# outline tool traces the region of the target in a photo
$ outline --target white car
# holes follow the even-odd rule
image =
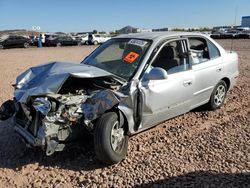
[[[107,35],[101,34],[89,34],[88,39],[88,44],[92,44],[96,45],[101,44],[105,42],[110,39],[111,39],[111,37]]]
[[[75,40],[79,41],[82,45],[85,44],[89,43],[88,42],[89,37],[88,34],[83,35],[75,36]]]
[[[4,120],[13,116],[14,129],[29,146],[40,147],[45,150],[46,155],[51,155],[55,152],[64,150],[67,143],[72,141],[76,138],[83,137],[86,130],[93,134],[95,152],[98,159],[107,164],[113,164],[122,160],[127,155],[128,140],[130,136],[150,128],[162,122],[187,112],[202,105],[210,109],[215,110],[223,105],[227,91],[235,85],[238,75],[238,55],[234,52],[225,50],[212,39],[199,33],[165,32],[155,32],[123,35],[113,38],[102,45],[81,62],[81,64],[56,62],[33,67],[18,76],[16,80],[14,96],[13,100],[6,101],[0,109],[0,120]]]

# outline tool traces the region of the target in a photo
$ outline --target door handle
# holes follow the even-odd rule
[[[215,70],[218,72],[219,72],[223,69],[220,67]]]
[[[186,86],[190,86],[192,84],[192,80],[187,80],[183,82],[183,85]]]

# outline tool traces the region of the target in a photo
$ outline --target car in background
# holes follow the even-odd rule
[[[222,32],[220,36],[221,39],[234,39],[239,38],[239,33],[240,32],[236,31],[231,30],[231,31]]]
[[[221,32],[217,31],[216,31],[212,32],[212,34],[210,36],[211,38],[216,39],[220,39],[221,35]]]
[[[48,38],[49,39],[51,40],[56,38],[60,36],[60,35],[53,33],[47,33],[43,36],[45,36],[45,42]]]
[[[111,37],[107,35],[103,34],[89,34],[88,39],[88,44],[92,44],[96,45],[101,44],[109,40],[110,38],[111,40]]]
[[[211,33],[212,34],[210,31],[204,31],[206,32],[202,32],[202,34],[207,35],[205,36],[211,37]]]
[[[84,34],[86,35],[76,36],[75,37],[75,41],[76,39],[79,43],[80,42],[81,45],[89,43],[88,42],[89,37],[88,34]]]
[[[0,38],[0,49],[7,48],[13,48],[18,47],[29,48],[31,43],[31,40],[30,39],[23,36],[2,36],[4,37]]]
[[[59,36],[55,37],[50,37],[45,40],[45,46],[54,46],[58,47],[63,46],[69,46],[80,45],[82,44],[78,41],[73,39],[72,37],[68,36]]]
[[[6,101],[0,109],[0,120],[5,120],[13,116],[14,129],[29,146],[41,147],[49,157],[55,152],[64,150],[67,143],[84,136],[87,130],[93,134],[95,152],[98,159],[107,164],[114,164],[124,159],[127,153],[129,136],[133,135],[153,127],[162,122],[185,113],[200,106],[205,105],[208,109],[215,110],[221,107],[225,100],[227,92],[235,85],[238,75],[238,58],[237,53],[225,50],[211,38],[198,33],[172,32],[152,32],[123,35],[110,39],[98,48],[79,64],[71,63],[55,62],[33,67],[18,76],[14,85],[15,89],[13,100]]]
[[[239,38],[242,39],[250,39],[250,31],[241,31],[243,32],[239,33]]]

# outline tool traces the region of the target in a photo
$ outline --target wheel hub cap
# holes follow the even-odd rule
[[[113,150],[116,151],[119,149],[122,144],[124,137],[124,132],[123,128],[121,128],[119,127],[119,123],[120,122],[116,121],[113,126],[112,128],[111,135],[111,145]]]
[[[221,85],[217,88],[214,98],[214,103],[218,106],[222,103],[225,97],[226,91],[225,87],[222,85]]]

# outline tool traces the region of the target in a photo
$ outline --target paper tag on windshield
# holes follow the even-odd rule
[[[136,39],[132,39],[127,43],[129,44],[136,45],[142,47],[143,47],[148,43],[145,41]]]
[[[139,56],[140,55],[134,52],[130,52],[122,59],[125,61],[129,63],[133,63]]]

